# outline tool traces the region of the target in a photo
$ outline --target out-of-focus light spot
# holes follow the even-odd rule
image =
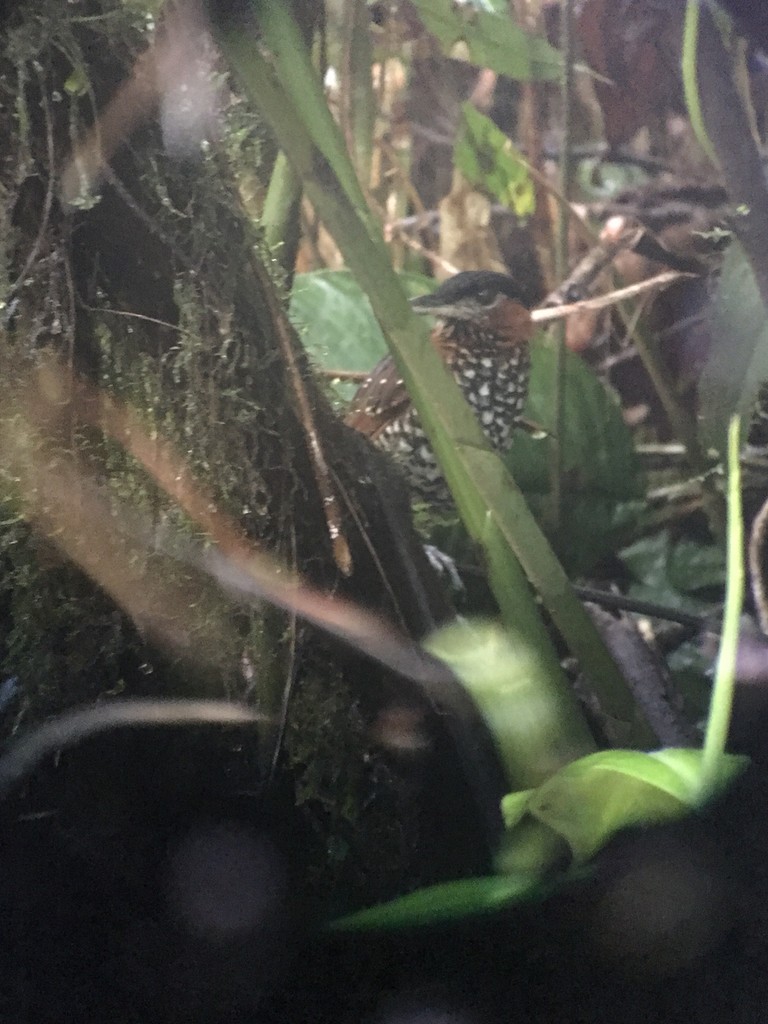
[[[372,729],[372,738],[374,742],[396,753],[419,753],[429,750],[432,742],[425,729],[424,716],[420,709],[412,707],[392,705],[379,711]]]
[[[388,1000],[379,1010],[375,1018],[375,1024],[477,1024],[477,1018],[462,1008],[452,1006],[442,997],[431,998],[425,995],[403,994]]]
[[[644,849],[641,857],[617,878],[597,905],[591,934],[602,951],[634,974],[672,975],[686,968],[710,950],[729,927],[732,920],[732,907],[728,892],[717,872],[705,859],[694,857],[686,844],[671,844],[662,840],[656,849]]]
[[[286,879],[281,857],[269,839],[237,826],[199,828],[188,833],[176,849],[171,860],[168,882],[168,899],[176,914],[190,931],[212,941],[224,941],[246,937],[256,932],[270,931],[279,926],[285,899]]]

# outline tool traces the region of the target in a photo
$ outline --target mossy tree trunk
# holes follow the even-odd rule
[[[373,607],[415,635],[446,612],[438,591],[412,570],[422,556],[404,508],[382,517],[367,446],[337,422],[299,352],[299,364],[333,476],[345,501],[342,520],[355,568],[347,579],[337,568],[301,420],[297,412],[261,276],[253,273],[252,255],[259,236],[243,213],[237,191],[237,172],[275,149],[263,127],[240,99],[227,97],[218,138],[199,159],[182,163],[165,154],[155,117],[149,117],[118,147],[92,201],[66,207],[59,199],[59,184],[75,143],[126,80],[147,46],[147,16],[120,0],[95,0],[75,5],[49,0],[39,5],[7,4],[2,15],[0,65],[0,245],[0,312],[4,363],[20,370],[51,350],[77,375],[105,388],[138,411],[150,432],[169,439],[221,508],[254,540],[317,584]],[[383,776],[394,795],[384,803],[400,820],[386,888],[398,888],[423,825],[413,790],[368,750],[369,694],[398,691],[402,685],[277,611],[243,607],[213,677],[150,643],[145,632],[24,519],[24,504],[6,473],[0,497],[6,509],[0,534],[0,653],[3,675],[20,679],[21,700],[2,728],[29,724],[65,707],[108,693],[227,696],[275,709],[290,679],[296,682],[296,728],[288,728],[288,759],[298,773],[301,795],[350,834]],[[75,404],[66,411],[67,437],[58,440],[85,458],[120,510],[130,506],[162,532],[189,529],[182,516],[125,452],[81,421]],[[374,810],[357,843],[364,861],[387,831]],[[148,583],[166,565],[148,549],[143,567]],[[262,247],[258,258],[270,265],[270,256]]]

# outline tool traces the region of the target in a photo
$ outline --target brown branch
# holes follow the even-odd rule
[[[605,308],[619,303],[626,299],[636,297],[658,289],[666,287],[680,279],[695,277],[697,275],[676,271],[666,271],[642,282],[614,290],[604,295],[585,299],[575,303],[552,307],[541,307],[531,312],[531,317],[534,322],[541,323],[561,319],[585,310],[593,310]]]

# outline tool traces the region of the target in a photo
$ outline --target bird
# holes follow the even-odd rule
[[[530,372],[530,341],[534,328],[524,291],[509,275],[488,271],[464,271],[449,278],[433,292],[411,300],[413,311],[436,318],[430,337],[474,411],[492,447],[501,453],[509,448],[527,397]],[[357,390],[344,421],[369,439],[380,449],[388,453],[403,470],[414,498],[435,506],[449,504],[450,495],[435,456],[392,357],[388,355],[379,362]]]

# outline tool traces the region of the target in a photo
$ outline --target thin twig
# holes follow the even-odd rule
[[[567,276],[560,277],[560,283],[541,303],[542,307],[560,307],[568,301],[568,297],[581,296],[585,299],[589,298],[592,287],[601,274],[611,266],[619,253],[634,247],[642,234],[642,227],[623,231],[608,238],[601,237],[590,249]]]
[[[585,310],[596,310],[615,305],[625,300],[668,286],[678,280],[695,277],[694,274],[677,271],[666,271],[644,281],[619,289],[614,290],[604,295],[588,298],[575,303],[554,307],[534,309],[530,314],[533,321],[539,323],[557,320],[579,313]]]
[[[339,502],[333,486],[324,450],[315,423],[315,418],[295,351],[293,329],[284,310],[276,298],[271,280],[260,261],[252,254],[250,261],[253,274],[261,287],[261,291],[270,313],[282,352],[296,405],[296,411],[305,434],[309,455],[320,497],[335,562],[340,572],[347,577],[353,569],[350,549],[343,531],[343,521]]]
[[[409,248],[425,258],[434,266],[439,268],[446,273],[450,275],[457,274],[460,269],[443,257],[429,249],[416,239],[405,232],[397,230],[390,232],[387,240],[391,240],[392,236],[396,233],[401,239],[404,244]]]
[[[698,629],[703,628],[706,624],[706,618],[701,615],[688,613],[681,610],[658,604],[654,602],[632,598],[623,594],[613,593],[589,587],[576,585],[574,588],[581,599],[587,602],[599,605],[602,607],[677,623],[683,626]]]

